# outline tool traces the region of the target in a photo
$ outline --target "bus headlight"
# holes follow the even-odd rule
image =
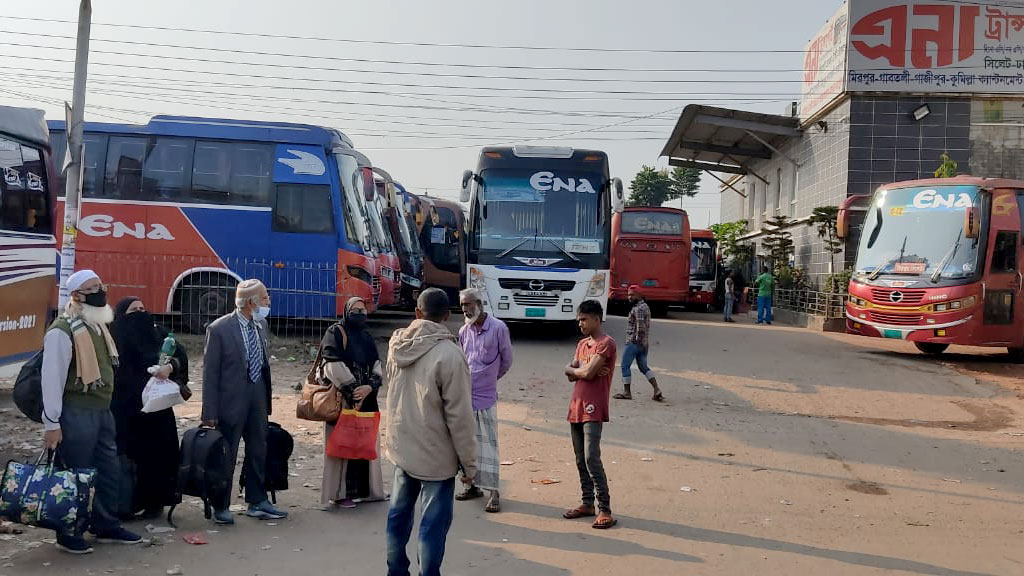
[[[587,298],[598,298],[604,295],[606,291],[606,278],[604,274],[598,273],[593,276],[590,282],[587,293]]]
[[[480,290],[485,290],[485,284],[483,272],[479,269],[475,268],[470,268],[470,276],[469,283],[470,287]]]

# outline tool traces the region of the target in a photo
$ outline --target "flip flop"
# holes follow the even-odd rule
[[[602,512],[591,526],[595,529],[609,529],[617,524],[617,520],[609,514],[608,514]]]
[[[625,400],[632,400],[632,398],[631,394],[618,393],[614,395],[613,396],[614,399]]]
[[[490,497],[485,507],[485,512],[490,513],[497,513],[501,511],[500,500],[496,498]]]
[[[594,508],[580,505],[579,507],[566,511],[562,516],[566,519],[577,519],[587,517],[592,517],[596,515]]]
[[[652,400],[658,402],[664,402],[665,398],[661,392],[658,392],[653,395]]]

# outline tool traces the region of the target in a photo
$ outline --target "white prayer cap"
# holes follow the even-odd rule
[[[67,280],[67,287],[69,292],[73,292],[77,291],[87,282],[94,279],[99,279],[99,276],[92,270],[87,269],[74,272]]]

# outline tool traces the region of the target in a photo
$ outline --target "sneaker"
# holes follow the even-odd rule
[[[233,525],[235,522],[233,513],[228,509],[218,511],[214,511],[213,518],[215,524],[220,525]]]
[[[287,518],[288,514],[275,508],[269,501],[265,501],[257,505],[250,504],[246,513],[247,516],[258,519],[265,520],[274,520]]]
[[[87,541],[80,536],[63,536],[58,534],[57,538],[56,547],[61,551],[69,554],[80,555],[90,554],[94,551]]]
[[[143,539],[138,535],[119,526],[116,528],[99,532],[94,532],[97,542],[107,544],[123,544],[130,545],[142,543]]]

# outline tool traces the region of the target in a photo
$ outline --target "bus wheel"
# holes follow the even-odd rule
[[[915,342],[915,345],[919,351],[925,354],[932,355],[940,355],[947,349],[949,345],[945,344],[926,342]]]
[[[233,286],[214,286],[190,287],[184,289],[182,312],[184,324],[192,334],[202,334],[210,322],[223,315],[228,313],[233,302]]]
[[[1024,363],[1024,342],[1021,347],[1012,347],[1008,348],[1008,353],[1012,362],[1020,363]]]

